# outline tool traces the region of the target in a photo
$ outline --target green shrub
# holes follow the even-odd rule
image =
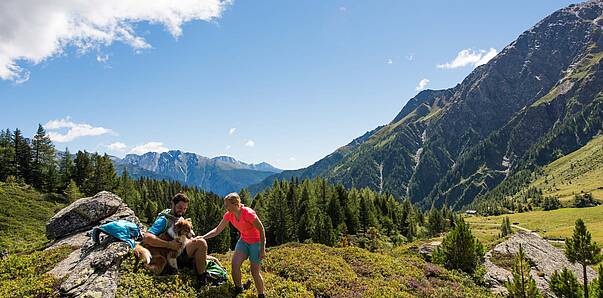
[[[11,254],[4,259],[0,260],[0,297],[58,297],[57,287],[60,285],[60,281],[45,273],[48,270],[66,257],[73,249],[67,246],[64,246],[46,251],[39,251],[24,255],[19,255]]]

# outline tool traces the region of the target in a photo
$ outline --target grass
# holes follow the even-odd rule
[[[43,247],[48,241],[45,235],[45,223],[59,210],[64,207],[64,204],[51,201],[47,195],[41,194],[28,186],[17,184],[0,182],[0,251],[5,250],[11,253],[16,253],[32,251]]]
[[[404,247],[399,247],[384,253],[375,253],[356,247],[333,248],[317,244],[308,244],[290,243],[270,249],[263,264],[263,274],[266,286],[267,297],[487,297],[492,295],[486,290],[475,285],[470,278],[424,261],[421,257]],[[156,277],[142,269],[131,258],[122,264],[122,276],[118,289],[117,297],[186,297],[190,296],[205,297],[231,297],[232,282],[214,288],[200,287],[196,282],[194,273],[188,270],[172,276]],[[217,255],[230,274],[230,264],[231,254]],[[249,262],[245,262],[242,269],[243,280],[250,279]],[[254,287],[243,292],[243,297],[256,297]]]
[[[39,251],[24,255],[20,255],[12,254],[5,258],[0,260],[0,297],[59,297],[58,288],[60,281],[45,273],[50,268],[51,268],[73,251],[72,247],[63,246],[58,248],[45,251]]]
[[[545,196],[558,196],[562,202],[567,202],[573,199],[575,194],[583,192],[588,192],[592,193],[593,197],[599,200],[603,200],[603,136],[599,136],[594,138],[584,146],[577,150],[552,162],[543,169],[544,173],[530,185],[542,190]]]
[[[575,224],[576,219],[582,218],[591,234],[594,241],[603,244],[603,205],[600,206],[587,208],[565,208],[548,211],[536,211],[496,216],[482,217],[467,217],[465,220],[471,225],[473,233],[482,241],[487,242],[492,241],[490,236],[486,237],[482,236],[494,227],[498,230],[503,218],[508,216],[512,223],[517,222],[519,226],[523,227],[538,233],[543,237],[549,239],[563,240],[567,237],[571,237]]]

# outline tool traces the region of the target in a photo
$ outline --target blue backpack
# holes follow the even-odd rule
[[[103,232],[129,244],[132,250],[135,246],[135,241],[142,240],[142,235],[140,229],[136,224],[126,220],[116,220],[93,228],[91,232],[91,237],[94,244],[98,244],[100,241],[100,233]]]

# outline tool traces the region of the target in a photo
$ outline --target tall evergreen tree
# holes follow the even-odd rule
[[[15,155],[14,157],[13,166],[15,168],[15,172],[16,176],[22,179],[27,183],[31,183],[32,173],[32,151],[29,142],[29,140],[24,137],[19,129],[16,129],[13,135],[13,143]]]
[[[94,163],[95,167],[93,177],[93,191],[91,195],[101,191],[114,191],[117,185],[117,179],[115,170],[112,162],[107,154],[102,155],[95,154],[94,157],[95,162]],[[163,194],[157,194],[162,198]]]
[[[377,221],[375,207],[372,200],[367,192],[364,191],[361,193],[359,210],[360,220],[361,226],[366,233],[369,227],[373,227],[377,226]]]
[[[427,224],[428,231],[431,236],[435,236],[444,231],[444,219],[440,210],[433,205],[432,206],[429,212],[428,219],[428,226]]]
[[[135,183],[129,176],[127,169],[124,169],[124,171],[119,179],[119,185],[116,192],[124,201],[127,204],[133,208],[139,209],[142,208],[141,200],[140,195],[136,189]]]
[[[82,197],[82,195],[80,191],[75,182],[76,181],[71,180],[70,181],[67,187],[64,192],[65,195],[70,203],[71,203],[78,199]]]
[[[530,272],[531,271],[529,262],[528,261],[523,250],[522,246],[520,244],[519,251],[515,258],[515,262],[513,266],[512,272],[513,276],[513,280],[508,280],[505,282],[505,286],[509,292],[509,297],[514,298],[523,298],[542,297],[536,285],[535,280],[531,277]]]
[[[314,200],[310,194],[307,182],[303,187],[299,210],[300,216],[297,233],[297,237],[301,242],[312,237],[315,224],[315,218],[317,211]]]
[[[15,176],[14,160],[15,162],[15,147],[12,143],[12,134],[8,128],[4,131],[0,131],[0,180],[4,181],[10,176]]]
[[[50,191],[55,189],[54,181],[56,177],[50,177],[52,176],[56,176],[56,162],[54,145],[41,124],[39,124],[37,131],[32,140],[32,182],[34,187],[40,190]]]
[[[71,155],[68,148],[65,148],[65,151],[61,158],[59,162],[59,185],[58,187],[60,191],[64,191],[67,187],[69,183],[74,177],[74,163]]]
[[[416,235],[416,225],[415,221],[413,217],[413,206],[408,197],[406,197],[402,204],[400,217],[399,220],[399,229],[402,235],[406,237],[410,242]]]
[[[87,195],[91,195],[94,191],[92,183],[92,177],[94,172],[94,168],[90,156],[90,154],[85,151],[78,151],[74,163],[74,171],[73,178],[77,185],[83,193]]]
[[[575,227],[572,238],[566,238],[566,247],[565,254],[570,262],[581,264],[583,269],[583,279],[584,297],[588,298],[588,285],[587,266],[598,263],[602,259],[600,246],[595,242],[593,242],[591,234],[587,229],[582,219],[576,219]]]

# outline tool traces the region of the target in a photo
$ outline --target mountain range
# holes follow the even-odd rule
[[[193,153],[185,152],[178,150],[172,150],[164,153],[149,152],[142,155],[128,154],[123,159],[115,157],[111,158],[117,170],[121,175],[126,169],[130,176],[137,178],[145,177],[178,181],[189,186],[196,186],[207,191],[211,191],[220,195],[224,195],[230,192],[239,191],[243,188],[261,181],[265,178],[282,171],[267,163],[251,164],[244,163],[228,156],[221,156],[210,158]]]
[[[254,194],[269,186],[276,179],[288,179],[295,176],[305,178],[321,177],[348,187],[368,187],[374,190],[391,193],[400,198],[407,197],[425,207],[444,204],[459,209],[480,199],[496,198],[493,194],[512,194],[518,184],[527,183],[538,169],[558,158],[580,148],[602,132],[603,106],[603,65],[600,60],[603,56],[603,1],[589,1],[558,10],[524,32],[487,63],[476,68],[458,85],[444,90],[424,90],[409,100],[395,118],[387,124],[370,131],[306,168],[278,173],[249,188]]]

